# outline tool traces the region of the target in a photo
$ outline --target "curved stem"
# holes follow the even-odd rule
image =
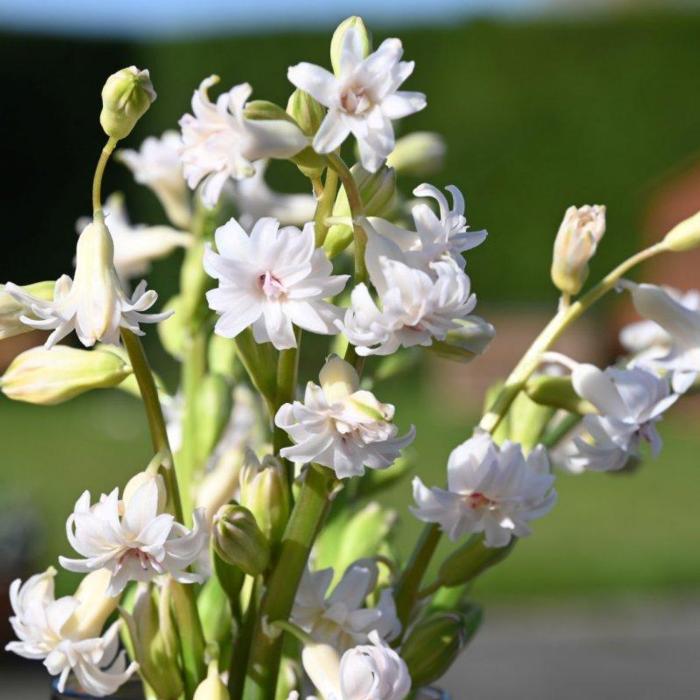
[[[102,206],[101,189],[104,172],[108,161],[119,140],[111,136],[103,148],[95,170],[92,188],[92,199],[93,215],[95,219],[102,220]]]

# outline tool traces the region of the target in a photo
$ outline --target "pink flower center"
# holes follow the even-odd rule
[[[366,94],[363,86],[350,84],[343,89],[341,93],[340,100],[341,107],[346,113],[355,114],[363,112],[367,110],[370,104],[370,100]]]
[[[151,559],[150,555],[146,553],[139,548],[136,547],[127,549],[119,558],[119,565],[122,566],[129,560],[137,560],[143,570],[148,569],[151,563]]]
[[[269,299],[276,300],[285,295],[287,290],[279,279],[273,275],[269,270],[258,276],[258,286]]]
[[[463,497],[469,508],[476,509],[492,506],[493,501],[480,492],[473,492],[473,493],[466,495]]]

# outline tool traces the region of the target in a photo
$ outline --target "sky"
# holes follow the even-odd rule
[[[442,23],[477,14],[492,15],[518,15],[534,11],[543,4],[543,0],[356,0],[352,1],[340,0],[0,0],[0,29],[100,36],[149,37],[240,31],[294,27],[328,26],[351,14],[359,14],[374,23],[413,24],[420,22]]]

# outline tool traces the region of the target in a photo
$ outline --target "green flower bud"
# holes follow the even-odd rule
[[[463,362],[468,362],[483,353],[495,336],[495,328],[489,323],[478,317],[473,317],[465,320],[455,320],[459,328],[449,331],[446,337],[443,341],[434,340],[430,347],[431,351],[442,357]]]
[[[177,637],[171,615],[171,584],[166,582],[161,589],[151,589],[148,584],[138,584],[133,611],[129,613],[122,609],[121,614],[126,623],[132,655],[139,664],[139,673],[160,698],[178,698],[183,691],[182,682],[178,665],[178,648]]]
[[[310,137],[314,136],[325,116],[325,108],[308,93],[300,89],[296,89],[289,98],[287,106],[287,112],[295,121],[304,133]]]
[[[246,461],[240,475],[240,503],[252,512],[258,525],[271,544],[275,544],[281,540],[290,512],[289,492],[285,470],[281,462],[273,456],[266,456],[261,463],[252,451],[248,450],[246,454]]]
[[[343,45],[346,37],[346,33],[350,30],[355,31],[362,47],[362,53],[364,57],[368,56],[371,52],[372,48],[372,43],[370,35],[364,22],[359,16],[351,16],[339,24],[334,33],[331,41],[330,50],[330,57],[333,70],[336,75],[340,75],[341,71]]]
[[[232,406],[232,392],[227,380],[220,375],[212,374],[207,374],[199,382],[196,388],[195,401],[195,411],[196,433],[194,447],[197,463],[202,464],[212,452],[229,420]]]
[[[208,673],[206,679],[199,684],[193,696],[193,700],[231,700],[226,686],[221,679],[218,670],[218,664],[215,660],[209,664]]]
[[[471,581],[484,571],[505,559],[513,548],[517,538],[512,539],[508,546],[497,548],[489,548],[484,545],[482,536],[474,536],[444,560],[439,570],[438,577],[441,584],[448,587],[455,586]]]
[[[387,159],[387,165],[395,169],[397,174],[418,177],[424,177],[434,174],[443,167],[446,150],[444,139],[439,134],[431,132],[415,132],[398,139],[392,152]]]
[[[11,399],[44,405],[53,405],[67,400],[92,389],[116,387],[132,372],[130,366],[117,354],[104,350],[87,351],[65,346],[56,346],[50,350],[40,347],[33,348],[22,353],[13,360],[0,381],[1,390]]]
[[[4,285],[0,285],[0,340],[33,331],[32,327],[21,322],[20,316],[34,317],[31,311],[5,291]],[[55,281],[44,281],[20,287],[23,292],[43,300],[52,301],[54,292]]]
[[[401,655],[408,667],[413,687],[429,684],[443,676],[476,632],[481,621],[482,614],[480,608],[475,606],[467,615],[455,612],[438,613],[418,623],[413,629],[401,647]]]
[[[352,166],[351,172],[359,190],[363,204],[365,216],[385,217],[393,210],[396,200],[396,175],[394,170],[386,166],[382,166],[376,173],[369,173],[359,163]],[[352,226],[348,224],[334,224],[329,229],[323,246],[330,258],[334,257],[347,247],[352,241],[353,235]],[[341,188],[336,199],[332,213],[333,217],[350,219],[352,214],[345,190]]]
[[[115,73],[108,78],[102,90],[102,98],[103,106],[100,116],[100,122],[106,134],[114,139],[122,139],[129,135],[136,123],[147,110],[156,97],[148,70],[140,70],[134,66],[130,66]]]
[[[694,215],[683,221],[678,224],[667,233],[663,240],[664,245],[669,251],[676,252],[682,252],[693,249],[700,246],[700,211]]]
[[[248,575],[256,576],[262,573],[267,568],[270,558],[269,544],[264,534],[260,529],[252,512],[243,506],[235,504],[230,504],[221,507],[214,516],[213,525],[213,545],[217,553],[225,562],[238,567]]]
[[[582,415],[597,412],[595,406],[579,396],[573,388],[571,376],[558,376],[540,375],[530,378],[525,387],[525,392],[536,403],[564,410]]]

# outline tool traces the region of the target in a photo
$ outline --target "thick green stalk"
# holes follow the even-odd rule
[[[278,674],[283,634],[272,631],[271,623],[287,620],[291,612],[297,589],[307,563],[309,553],[327,512],[330,490],[334,480],[332,471],[312,464],[308,469],[282,540],[278,561],[269,579],[261,604],[249,659],[243,698],[247,700],[274,700]]]
[[[230,700],[242,700],[248,660],[252,640],[258,616],[259,606],[259,596],[258,583],[253,584],[247,608],[233,646],[229,669],[228,688]]]

